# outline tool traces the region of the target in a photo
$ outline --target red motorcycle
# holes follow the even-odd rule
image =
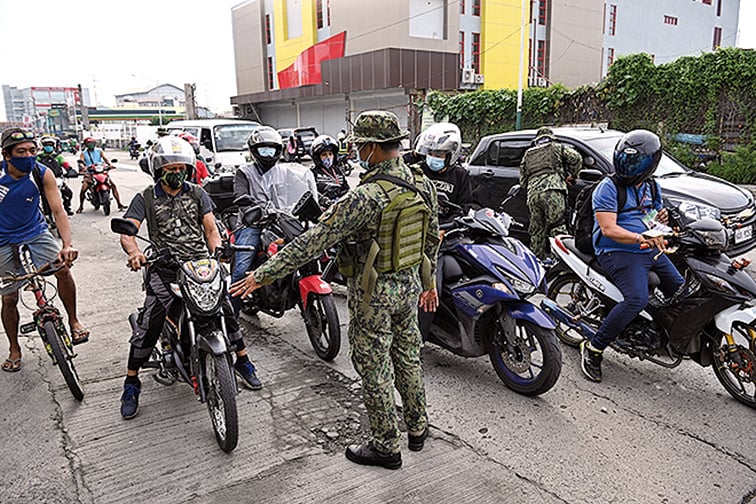
[[[91,176],[92,180],[86,193],[86,198],[94,207],[98,211],[101,205],[105,215],[109,215],[111,207],[111,197],[112,187],[109,172],[112,167],[102,164],[96,164],[87,168],[87,173]],[[114,159],[111,163],[116,161]]]

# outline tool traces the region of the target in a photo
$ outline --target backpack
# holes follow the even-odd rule
[[[580,192],[576,198],[574,206],[575,210],[572,222],[571,231],[574,236],[576,248],[583,253],[593,255],[595,244],[593,238],[593,231],[595,220],[595,213],[593,209],[592,196],[595,189],[601,181],[605,178],[611,179],[617,189],[617,214],[636,209],[636,207],[624,208],[627,197],[626,191],[624,186],[619,185],[613,174],[603,176],[599,181],[586,185]],[[650,178],[651,186],[652,202],[656,200],[657,196],[657,184]]]

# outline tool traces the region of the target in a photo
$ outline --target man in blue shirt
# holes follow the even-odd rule
[[[102,149],[96,148],[96,141],[93,137],[89,137],[84,140],[84,147],[81,152],[79,161],[79,165],[84,168],[84,172],[80,192],[80,206],[75,213],[82,213],[87,190],[94,182],[92,173],[96,165],[104,164],[110,169],[114,168],[113,166],[103,153]],[[112,178],[109,178],[110,185],[113,195],[116,200],[119,210],[124,210],[127,208],[121,202],[119,193],[116,185]]]
[[[59,195],[54,174],[42,165],[36,163],[37,144],[33,134],[20,128],[10,128],[3,131],[0,139],[3,160],[0,164],[0,275],[13,274],[23,274],[17,255],[17,246],[28,244],[35,267],[39,267],[49,262],[65,263],[56,274],[60,295],[67,312],[74,344],[86,342],[89,335],[77,318],[76,307],[76,287],[69,268],[78,256],[78,252],[72,245],[71,227]],[[17,309],[19,282],[0,286],[2,298],[2,322],[10,344],[10,355],[0,366],[3,371],[14,372],[21,369],[21,351],[18,341],[19,313]],[[50,232],[40,207],[40,191],[44,191],[62,242],[62,249]],[[39,188],[30,174],[38,165],[43,187]]]
[[[593,234],[593,241],[598,263],[608,272],[610,278],[623,294],[624,299],[611,310],[592,339],[581,342],[581,367],[587,378],[600,383],[603,351],[647,305],[649,296],[648,279],[649,271],[653,270],[661,280],[660,287],[665,296],[673,296],[685,281],[666,255],[657,253],[665,250],[663,237],[645,238],[643,234],[655,220],[665,225],[668,218],[666,209],[662,208],[661,190],[651,186],[657,182],[650,179],[661,158],[661,144],[656,134],[643,130],[634,130],[623,136],[615,148],[614,156],[615,180],[606,178],[599,183],[592,195],[593,210],[596,216]],[[626,200],[623,208],[618,210],[618,191],[626,191]]]

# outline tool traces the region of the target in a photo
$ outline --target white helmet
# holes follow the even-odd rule
[[[186,165],[188,172],[187,178],[190,178],[195,167],[196,159],[192,146],[186,141],[177,136],[169,135],[161,137],[153,144],[148,152],[148,165],[151,174],[156,181],[162,176],[162,169],[165,165],[181,163]]]
[[[420,134],[417,138],[415,144],[415,152],[421,155],[426,155],[432,152],[443,152],[447,153],[446,166],[450,166],[455,163],[458,158],[462,142],[460,130],[454,123],[436,123],[431,126]]]

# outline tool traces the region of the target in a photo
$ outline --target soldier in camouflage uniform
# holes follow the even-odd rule
[[[164,136],[151,147],[148,160],[149,168],[156,182],[135,195],[124,216],[139,227],[146,219],[150,238],[158,249],[168,248],[172,250],[178,262],[207,258],[222,243],[212,211],[212,203],[208,194],[201,188],[188,182],[196,162],[193,150],[189,143],[175,136]],[[149,358],[161,332],[165,318],[175,300],[168,285],[176,281],[178,267],[157,263],[148,266],[144,307],[140,312],[131,339],[124,390],[121,400],[121,413],[124,419],[133,418],[138,412],[138,402],[141,386],[138,374],[141,367]],[[243,339],[229,301],[224,308],[226,324],[231,343],[236,350],[237,358],[234,368],[244,385],[253,390],[263,387],[255,375],[255,369],[247,356]],[[121,244],[128,257],[128,265],[133,270],[139,270],[147,261],[134,236],[121,235]],[[164,375],[160,382],[176,378]]]
[[[520,184],[527,194],[527,204],[530,214],[529,232],[531,249],[541,260],[550,257],[549,236],[567,233],[565,220],[567,192],[567,178],[576,176],[582,164],[582,158],[576,150],[557,141],[551,129],[543,126],[538,130],[532,146],[526,152],[522,159],[520,167]]]
[[[430,259],[430,274],[421,277],[418,266],[399,271],[378,274],[371,292],[367,292],[362,281],[368,259],[367,247],[354,246],[351,256],[353,272],[348,278],[349,339],[352,362],[363,382],[363,397],[370,423],[372,439],[369,443],[347,446],[346,457],[356,463],[398,469],[401,465],[400,440],[393,392],[395,383],[402,397],[403,416],[408,429],[410,451],[420,451],[428,432],[424,386],[419,354],[421,339],[417,324],[418,302],[425,311],[434,311],[437,304],[434,278],[438,245],[438,207],[435,190],[431,182],[423,177],[423,191],[428,197],[431,211],[423,251],[426,258]],[[407,135],[401,132],[395,114],[383,111],[363,112],[357,119],[352,136],[349,140],[357,145],[361,163],[366,171],[361,177],[362,183],[347,193],[323,214],[319,223],[292,242],[243,280],[231,286],[232,295],[247,295],[255,289],[283,277],[336,243],[365,244],[377,238],[382,209],[391,201],[376,182],[364,182],[377,174],[392,175],[414,185],[414,174],[404,163],[399,154],[399,141]]]

